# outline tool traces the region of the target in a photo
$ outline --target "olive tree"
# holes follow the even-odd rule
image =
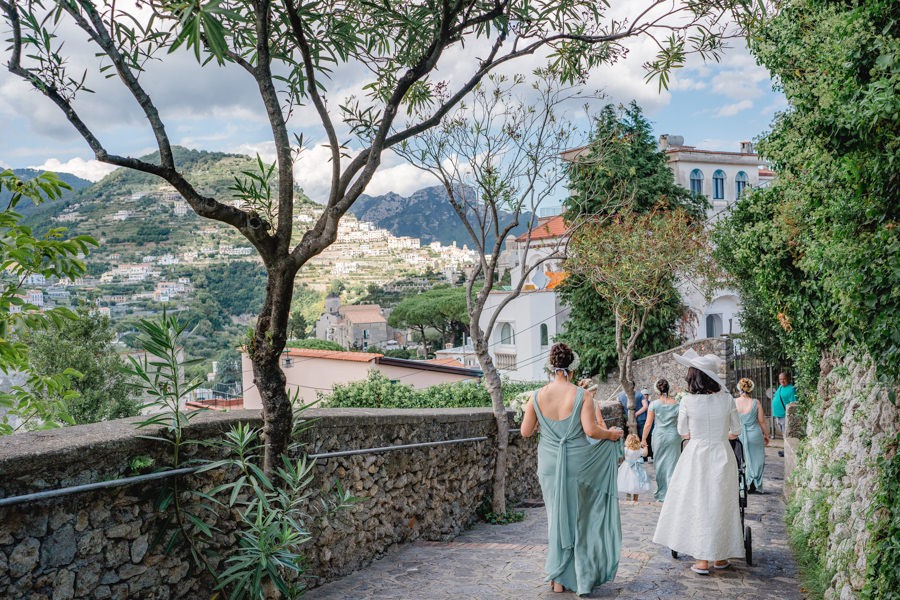
[[[716,53],[729,33],[728,18],[745,0],[640,0],[614,15],[605,3],[588,0],[427,0],[420,2],[217,0],[150,0],[126,7],[111,0],[0,0],[0,6],[8,33],[7,68],[55,104],[101,162],[156,175],[174,188],[198,216],[231,225],[246,238],[261,256],[267,275],[266,295],[247,349],[253,364],[254,381],[262,397],[267,471],[290,440],[292,410],[278,358],[286,342],[294,280],[298,270],[335,240],[339,220],[366,189],[387,150],[436,125],[490,72],[519,58],[539,53],[566,82],[578,81],[596,66],[622,58],[628,38],[651,36],[659,42],[660,54],[650,67],[663,76],[690,52]],[[258,173],[237,173],[237,202],[208,196],[178,170],[165,120],[142,76],[177,49],[187,49],[204,65],[228,64],[241,69],[259,93],[260,109],[269,123],[277,162],[260,166]],[[156,141],[159,160],[147,161],[120,154],[106,143],[81,115],[76,98],[85,94],[97,72],[114,78],[134,100]],[[330,187],[319,217],[306,230],[294,232],[295,163],[306,142],[290,122],[299,106],[313,108],[319,133],[328,140]],[[332,75],[342,71],[366,74],[361,97],[334,98]],[[99,58],[96,64],[76,73],[69,59],[66,31],[79,43],[86,38]],[[458,66],[451,80],[438,79]]]

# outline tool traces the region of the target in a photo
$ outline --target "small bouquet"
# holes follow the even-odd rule
[[[509,400],[509,407],[515,411],[514,421],[517,423],[521,423],[524,417],[524,410],[533,393],[534,392],[523,392],[516,395]]]

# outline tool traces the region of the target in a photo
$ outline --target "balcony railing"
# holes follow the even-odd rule
[[[496,352],[496,367],[501,370],[516,370],[516,353],[506,353]]]

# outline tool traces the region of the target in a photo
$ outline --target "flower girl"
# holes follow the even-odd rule
[[[618,491],[626,493],[626,500],[632,500],[637,501],[639,493],[651,491],[651,484],[644,465],[644,457],[647,452],[646,448],[641,449],[639,437],[631,433],[625,440],[624,462],[619,467],[617,479]]]

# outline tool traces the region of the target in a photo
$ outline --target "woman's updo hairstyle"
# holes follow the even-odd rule
[[[755,387],[754,383],[751,379],[747,378],[741,378],[738,382],[737,386],[739,390],[745,393],[750,394]]]
[[[556,343],[551,347],[549,359],[550,366],[555,369],[568,369],[575,357],[574,353],[569,346],[563,343]]]
[[[656,381],[655,386],[656,390],[661,394],[668,394],[670,389],[668,381],[663,378],[661,378]]]

